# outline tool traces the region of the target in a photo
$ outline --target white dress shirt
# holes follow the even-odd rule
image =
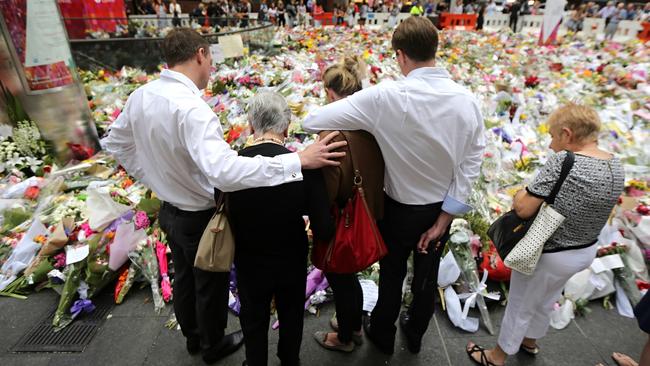
[[[485,145],[483,119],[476,99],[468,90],[451,80],[447,71],[441,68],[426,67],[414,70],[404,79],[397,81],[386,81],[358,92],[353,95],[312,111],[303,122],[304,130],[312,132],[323,130],[365,130],[374,135],[382,152],[385,163],[385,191],[392,198],[401,203],[416,205],[443,202],[443,210],[449,214],[458,215],[468,212],[472,208],[465,203],[471,192],[473,181],[479,176],[482,156]]]
[[[286,154],[272,158],[259,156],[254,158],[241,157],[224,141],[222,127],[218,118],[201,97],[201,92],[193,82],[183,74],[170,70],[163,70],[159,79],[142,86],[131,94],[122,113],[112,125],[108,137],[102,140],[102,145],[130,174],[153,190],[159,198],[183,210],[196,211],[208,209],[215,206],[213,196],[214,186],[225,192],[257,187],[278,185],[289,182],[302,180],[301,163],[297,154]]]

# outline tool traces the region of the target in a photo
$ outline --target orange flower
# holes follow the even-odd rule
[[[42,235],[37,235],[39,236],[34,237],[33,241],[36,243],[42,244],[41,245],[46,243],[46,237]]]
[[[124,189],[126,189],[133,185],[134,183],[131,179],[127,177],[121,184],[121,188]]]
[[[583,71],[583,76],[587,77],[591,77],[592,75],[592,71],[588,69],[587,69]]]

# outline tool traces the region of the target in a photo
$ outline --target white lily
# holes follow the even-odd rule
[[[25,159],[25,163],[28,167],[29,165],[30,170],[35,173],[40,167],[42,165],[43,161],[33,157],[28,157],[26,158]]]
[[[11,168],[14,168],[19,166],[23,164],[25,158],[18,156],[19,157],[14,156],[14,157],[6,161],[6,165]]]

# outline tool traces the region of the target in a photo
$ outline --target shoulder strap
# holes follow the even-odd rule
[[[549,204],[553,204],[558,193],[574,164],[575,156],[573,152],[568,151],[562,165],[560,176],[554,186],[549,196],[547,197],[546,202]]]
[[[359,169],[360,164],[358,162],[355,154],[353,154],[352,147],[346,135],[341,131],[340,133],[344,135],[345,140],[349,143],[347,145],[353,172],[354,176],[354,184],[357,186],[361,186],[362,182],[362,175]]]
[[[216,208],[218,213],[224,211],[225,209],[226,193],[215,188],[215,194],[217,194],[218,193],[216,201]]]

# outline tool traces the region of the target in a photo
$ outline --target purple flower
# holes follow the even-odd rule
[[[149,227],[150,225],[150,221],[147,215],[144,211],[138,211],[135,216],[135,223],[136,229],[145,229]]]

